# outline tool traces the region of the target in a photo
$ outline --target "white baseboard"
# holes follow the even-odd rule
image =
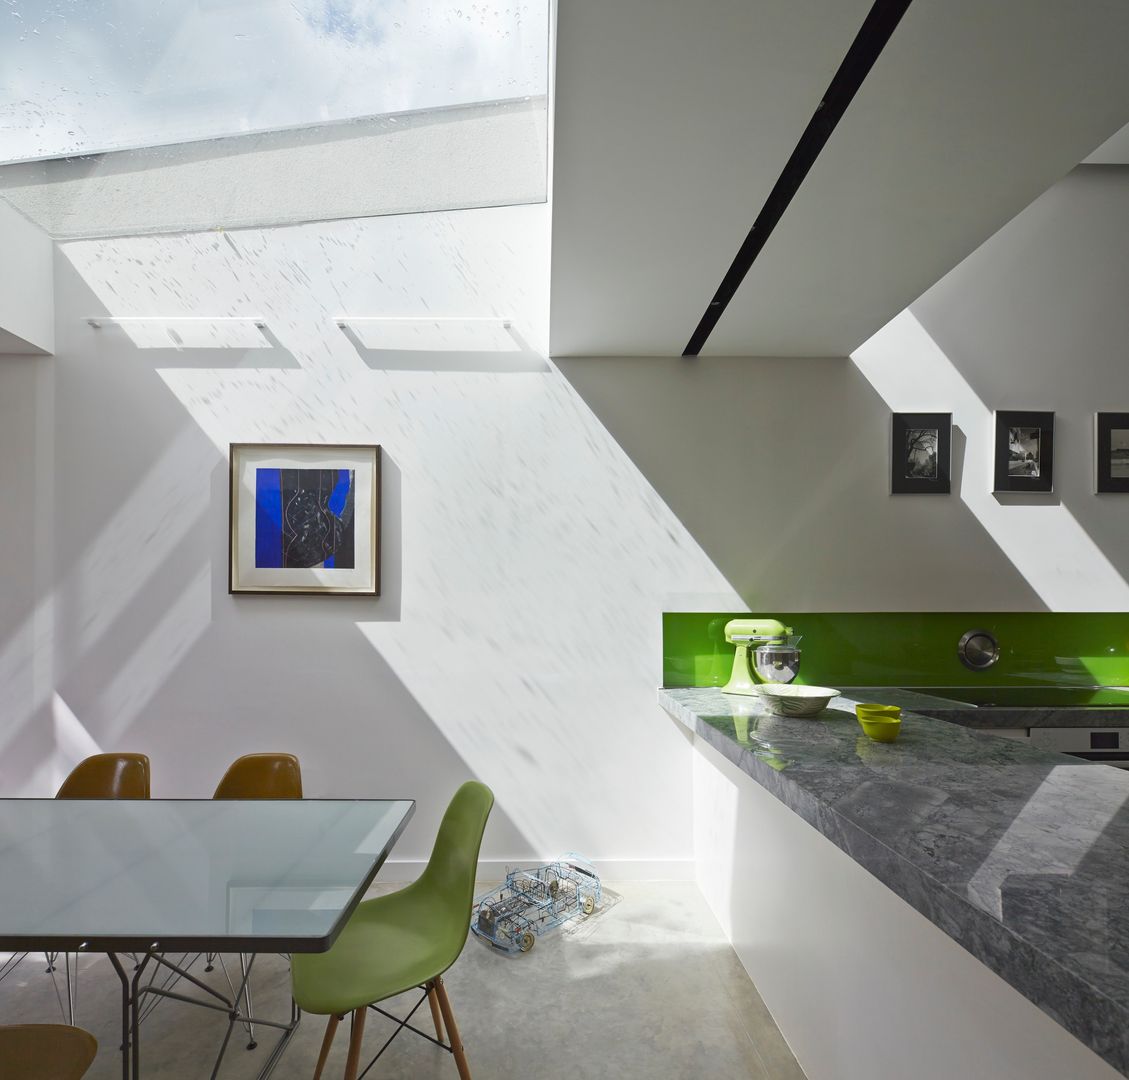
[[[610,883],[618,881],[636,881],[688,882],[695,879],[694,863],[692,859],[678,860],[610,859],[595,861],[595,866],[602,880]],[[413,882],[422,872],[427,860],[419,859],[393,859],[385,863],[376,879],[380,884]],[[479,881],[502,880],[509,869],[536,865],[540,862],[549,862],[553,859],[517,858],[510,860],[479,860],[477,877]]]

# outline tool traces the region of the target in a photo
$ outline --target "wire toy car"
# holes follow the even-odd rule
[[[577,917],[588,917],[600,903],[601,889],[599,877],[591,863],[570,852],[560,860],[532,868],[511,870],[501,887],[478,898],[472,912],[471,931],[494,947],[511,954],[529,952],[534,946],[537,936]]]

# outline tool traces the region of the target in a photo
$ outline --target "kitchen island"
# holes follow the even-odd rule
[[[863,736],[852,707],[875,694],[843,695],[813,721],[776,717],[758,699],[730,697],[713,688],[660,690],[659,702],[691,735],[695,744],[695,843],[698,881],[799,1060],[811,1078],[940,1077],[1097,1078],[1129,1073],[1129,773],[1043,751],[950,723],[905,711],[899,741],[880,745]]]

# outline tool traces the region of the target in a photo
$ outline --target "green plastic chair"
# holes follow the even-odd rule
[[[345,1080],[356,1080],[365,1018],[369,1007],[400,1024],[377,1054],[377,1059],[405,1026],[453,1054],[461,1080],[471,1080],[465,1053],[441,976],[458,959],[468,936],[478,856],[484,829],[495,798],[489,788],[474,780],[460,786],[444,815],[427,867],[416,882],[393,894],[361,902],[328,953],[292,955],[293,999],[304,1012],[330,1016],[313,1080],[320,1080],[339,1022],[349,1012],[352,1016]],[[380,1001],[417,988],[424,992],[404,1021],[378,1007]],[[437,1039],[407,1023],[426,998],[430,1003]]]

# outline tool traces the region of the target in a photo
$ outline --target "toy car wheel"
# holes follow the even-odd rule
[[[534,946],[536,940],[533,934],[529,931],[524,931],[518,939],[518,946],[521,952],[525,953],[530,951]]]
[[[586,896],[583,901],[582,906],[582,912],[584,916],[588,916],[593,913],[595,906],[594,899],[590,896]]]

